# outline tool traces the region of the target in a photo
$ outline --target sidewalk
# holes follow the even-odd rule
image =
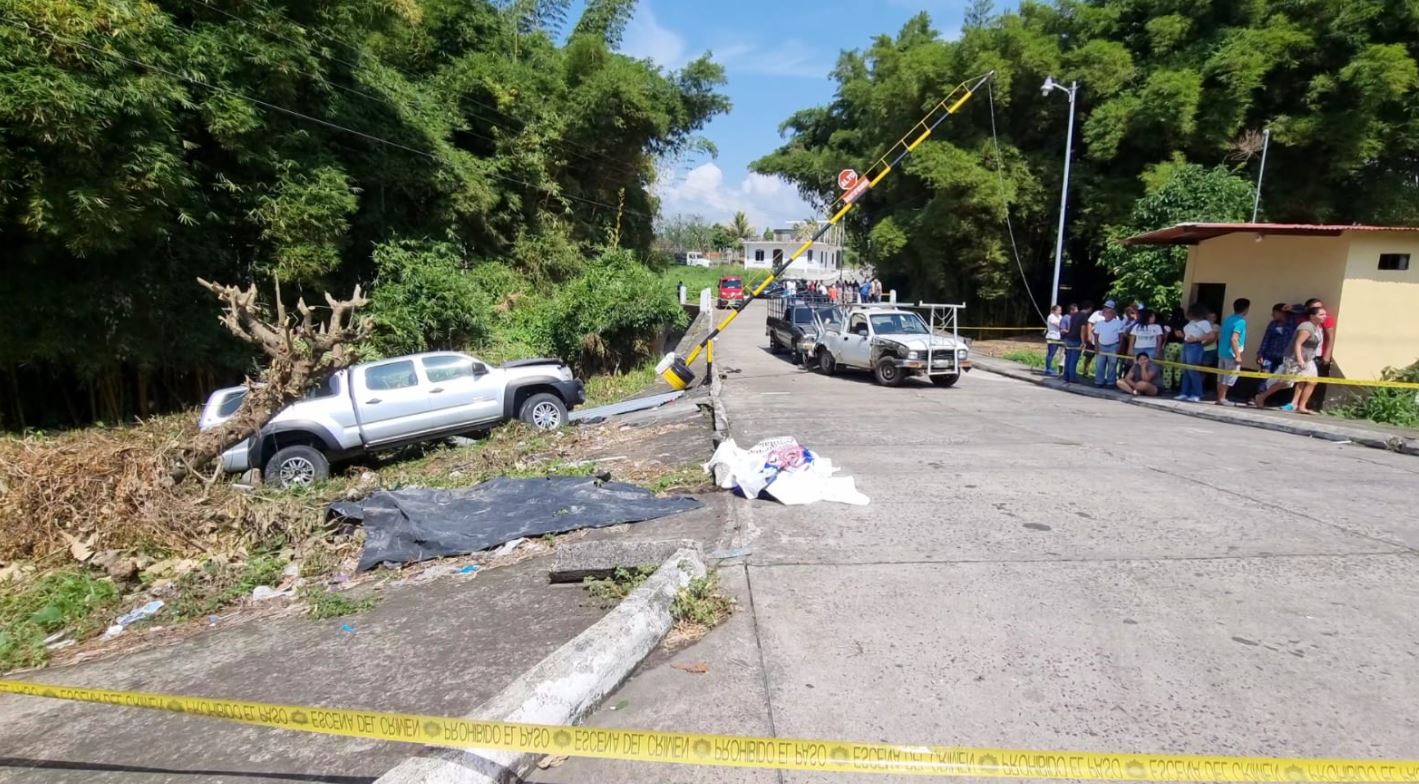
[[[1218,406],[1211,403],[1188,403],[1165,398],[1133,397],[1114,390],[1097,388],[1089,384],[1065,384],[1059,377],[1046,377],[1041,372],[1020,363],[993,357],[973,356],[972,360],[976,368],[1050,388],[1098,398],[1109,399],[1215,421],[1264,429],[1338,442],[1349,442],[1373,448],[1419,456],[1419,432],[1380,424],[1322,416],[1309,416],[1272,410],[1262,411],[1250,408],[1237,408]]]

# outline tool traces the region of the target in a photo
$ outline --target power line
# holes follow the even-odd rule
[[[28,31],[44,33],[54,40],[64,42],[178,79],[202,86],[208,89],[237,97],[252,103],[290,116],[354,135],[370,141],[400,149],[426,158],[440,164],[444,163],[439,157],[425,150],[421,150],[386,138],[354,129],[247,95],[238,91],[216,85],[134,58],[110,51],[33,26],[25,21],[5,16],[6,21],[17,23]],[[559,198],[569,199],[652,220],[651,216],[638,211],[624,209],[599,201],[556,191],[515,178],[488,171],[480,174],[520,185]]]
[[[594,163],[614,166],[634,178],[640,177],[642,173],[600,152],[567,139],[543,141],[555,147],[561,147],[563,151]],[[469,110],[471,114],[496,126],[500,125],[516,133],[523,133],[528,127],[527,122],[474,98],[462,95],[461,99],[495,113],[521,126],[514,129],[506,122]],[[243,25],[266,32],[292,44],[305,48],[308,44],[272,29],[260,28],[250,21],[227,11],[213,4],[208,0],[195,0],[210,9]],[[341,45],[353,52],[358,53],[362,51],[359,47],[319,28],[304,26],[275,11],[267,11],[270,15],[327,40]],[[380,61],[382,65],[399,73],[412,82],[418,82],[419,78],[393,64]],[[360,65],[332,55],[327,55],[329,59],[356,72]],[[589,151],[595,158],[567,149],[561,145],[573,146]],[[381,100],[365,93],[359,93],[375,100]]]
[[[1019,254],[1010,217],[1009,201],[1006,197],[1005,181],[1003,173],[1003,159],[998,140],[992,87],[988,82],[987,87],[990,113],[992,137],[995,153],[1002,204],[1013,257],[1019,270],[1023,286],[1035,310],[1043,322],[1047,319],[1033,294]]]

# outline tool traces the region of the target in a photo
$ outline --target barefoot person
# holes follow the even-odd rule
[[[1321,306],[1313,306],[1307,310],[1308,319],[1296,327],[1291,348],[1282,365],[1280,372],[1282,376],[1295,376],[1311,380],[1319,377],[1316,361],[1317,354],[1322,350],[1324,339],[1322,330],[1329,313]],[[1267,400],[1277,389],[1295,387],[1295,397],[1292,403],[1283,406],[1281,410],[1310,414],[1316,413],[1307,407],[1318,382],[1312,380],[1296,382],[1277,378],[1268,380],[1265,390],[1256,396],[1252,404],[1258,408],[1264,408]]]
[[[1139,352],[1136,356],[1136,360],[1125,375],[1117,381],[1117,389],[1135,396],[1157,396],[1159,392],[1159,382],[1161,374],[1158,366],[1152,362],[1148,352]]]

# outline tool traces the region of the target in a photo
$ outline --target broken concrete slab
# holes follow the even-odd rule
[[[549,574],[552,583],[579,582],[589,577],[596,578],[610,576],[619,568],[631,569],[659,565],[680,549],[690,550],[702,557],[700,542],[688,539],[637,541],[618,539],[609,539],[564,544],[557,547]]]

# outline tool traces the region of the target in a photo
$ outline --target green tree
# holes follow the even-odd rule
[[[729,232],[736,241],[736,246],[742,246],[743,242],[754,237],[756,233],[754,228],[750,223],[745,213],[741,211],[735,213],[732,221],[729,227]]]
[[[1173,246],[1124,247],[1120,241],[1129,236],[1185,222],[1230,222],[1247,220],[1251,211],[1254,191],[1251,183],[1236,176],[1223,166],[1207,168],[1194,164],[1169,163],[1154,168],[1145,179],[1153,183],[1147,194],[1136,202],[1128,223],[1112,229],[1101,262],[1113,278],[1111,294],[1128,301],[1139,301],[1156,308],[1168,307],[1182,300],[1181,282],[1187,258],[1187,249]]]

